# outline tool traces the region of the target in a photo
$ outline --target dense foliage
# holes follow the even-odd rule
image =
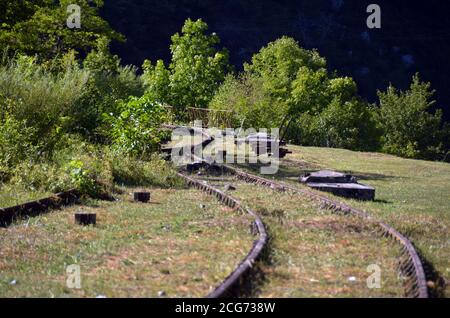
[[[440,159],[448,158],[450,127],[442,124],[441,112],[429,113],[433,93],[429,84],[420,82],[419,77],[414,77],[409,91],[401,92],[390,86],[386,92],[379,92],[380,106],[370,105],[359,97],[356,83],[352,78],[339,76],[327,70],[327,62],[317,51],[303,49],[293,38],[283,37],[269,44],[256,53],[240,74],[231,73],[227,49],[218,49],[219,37],[213,33],[208,35],[208,25],[201,20],[186,20],[181,32],[173,35],[170,49],[173,57],[167,67],[161,59],[153,65],[149,60],[144,63],[142,76],[135,66],[122,66],[120,57],[110,53],[110,41],[121,38],[97,14],[102,1],[76,1],[84,10],[83,29],[71,31],[65,25],[67,1],[32,0],[2,3],[0,13],[2,19],[0,42],[5,48],[0,61],[0,183],[19,184],[25,189],[55,191],[75,187],[92,196],[111,191],[114,183],[172,185],[177,184],[176,173],[157,154],[161,144],[168,136],[160,128],[164,122],[184,119],[187,107],[210,108],[212,117],[219,118],[216,114],[231,114],[233,127],[260,128],[280,127],[285,138],[297,144],[363,150],[379,150],[410,158]],[[174,113],[167,104],[174,106]]]
[[[118,106],[119,115],[115,116],[111,114],[105,114],[106,120],[110,122],[111,129],[110,133],[114,148],[124,153],[136,156],[143,157],[147,156],[156,151],[166,135],[160,128],[163,123],[170,122],[170,115],[167,108],[166,108],[158,102],[150,99],[147,95],[140,98],[132,97],[127,101],[121,101]]]
[[[264,128],[279,127],[285,138],[299,144],[332,147],[343,147],[358,150],[371,150],[377,148],[377,130],[371,109],[357,94],[357,87],[353,79],[347,77],[341,78],[329,73],[326,69],[326,60],[315,51],[304,50],[293,38],[284,37],[269,44],[253,56],[251,64],[244,64],[244,72],[236,77],[229,76],[209,105],[213,109],[220,110],[233,109],[236,122],[244,122],[244,127]]]
[[[99,16],[99,10],[103,5],[103,0],[62,0],[58,1],[48,0],[22,0],[20,1],[2,1],[0,13],[0,47],[9,47],[12,51],[30,55],[37,55],[39,61],[47,61],[59,57],[72,50],[82,54],[87,54],[101,36],[118,40],[124,40],[123,36],[112,30],[106,21]],[[82,14],[82,29],[71,29],[67,27],[67,20],[69,16],[67,9],[70,4],[76,4],[80,6]]]
[[[83,12],[83,28],[70,30],[66,25],[66,0],[57,4],[53,1],[19,1],[2,4],[1,17],[0,43],[6,48],[2,53],[0,61],[0,187],[5,182],[22,186],[26,190],[58,191],[74,187],[86,193],[96,195],[111,191],[113,181],[129,183],[137,182],[170,186],[176,182],[169,165],[153,154],[162,134],[157,130],[164,119],[165,109],[151,106],[147,100],[132,96],[141,96],[144,91],[142,81],[135,66],[122,66],[119,57],[111,54],[109,48],[110,40],[119,38],[98,15],[98,8],[103,2],[70,1],[81,5]],[[139,170],[147,175],[138,175]],[[162,114],[157,118],[158,110]]]
[[[378,92],[380,101],[380,106],[378,114],[379,121],[384,133],[382,137],[382,150],[386,152],[404,157],[429,159],[444,158],[449,149],[449,145],[446,136],[449,133],[448,126],[442,128],[442,111],[438,110],[433,114],[427,112],[434,103],[432,97],[434,93],[431,89],[430,83],[421,82],[417,73],[413,78],[409,91],[399,91],[391,85],[385,92]]]
[[[154,66],[150,61],[146,60],[143,65],[144,71],[144,80],[147,86],[147,92],[157,100],[176,106],[177,110],[181,111],[187,107],[196,107],[205,108],[212,98],[219,85],[224,79],[227,72],[230,68],[228,61],[228,53],[225,49],[217,50],[216,47],[220,42],[219,38],[215,33],[207,35],[208,25],[201,20],[193,21],[188,19],[183,26],[181,34],[178,33],[172,36],[172,43],[170,47],[172,58],[168,70],[160,59]]]

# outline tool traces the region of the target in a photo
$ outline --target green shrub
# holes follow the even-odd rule
[[[321,113],[315,116],[310,116],[306,115],[302,116],[299,122],[299,132],[302,144],[307,145],[336,148],[344,148],[348,149],[369,151],[378,149],[378,143],[380,132],[377,128],[372,110],[364,103],[355,99],[344,103],[340,102],[337,96]]]
[[[117,106],[120,101],[128,99],[129,96],[142,96],[144,90],[141,78],[137,74],[137,68],[133,66],[120,67],[120,60],[118,56],[112,55],[109,51],[109,40],[102,38],[98,41],[96,48],[90,52],[83,62],[83,67],[91,73],[84,93],[82,97],[71,110],[69,114],[71,121],[70,132],[80,134],[96,142],[103,142],[108,135],[107,132],[110,126],[104,125],[103,118],[103,114],[106,113],[116,116],[119,112]]]
[[[19,164],[15,167],[13,175],[9,182],[10,185],[20,186],[22,188],[27,191],[42,191],[55,193],[70,189],[75,187],[71,180],[69,175],[61,167],[54,163],[47,163],[43,162],[39,163],[32,163],[24,161]]]
[[[0,182],[7,180],[11,173],[13,168],[22,161],[29,159],[34,159],[37,155],[37,148],[33,143],[36,133],[35,129],[31,128],[25,126],[25,122],[20,122],[6,114],[7,117],[2,121],[0,121]]]
[[[51,152],[54,145],[64,132],[71,119],[66,116],[84,93],[89,73],[79,69],[75,63],[70,64],[63,72],[54,74],[50,68],[37,64],[34,58],[21,56],[8,62],[6,66],[0,66],[0,91],[4,98],[10,101],[8,113],[27,127],[32,127],[35,131],[33,144],[37,144],[40,142],[46,152]]]
[[[157,150],[162,140],[167,137],[167,133],[160,129],[162,124],[170,120],[170,114],[167,108],[147,96],[140,97],[142,98],[130,97],[127,102],[121,101],[118,105],[119,115],[109,114],[105,114],[105,121],[109,123],[110,127],[109,135],[113,143],[113,148],[118,151],[132,156],[147,157]]]
[[[431,100],[434,93],[431,89],[430,83],[421,82],[418,73],[413,78],[409,91],[399,91],[391,85],[386,92],[378,92],[380,103],[378,118],[379,123],[384,132],[381,140],[382,144],[382,150],[388,153],[409,158],[432,159],[443,159],[448,149],[448,145],[445,140],[446,130],[442,126],[442,110],[437,110],[433,115],[427,111],[435,102]]]
[[[146,186],[171,187],[180,186],[182,183],[175,170],[169,163],[156,154],[151,157],[149,161],[143,161],[129,156],[123,155],[117,152],[112,152],[109,157],[113,178],[116,183],[121,184],[135,186]]]
[[[95,197],[114,192],[114,183],[134,186],[149,186],[166,187],[179,186],[183,183],[178,177],[175,169],[158,155],[152,155],[148,161],[140,160],[119,151],[111,151],[109,147],[95,145],[87,142],[76,136],[67,136],[58,144],[51,160],[32,162],[22,160],[11,172],[11,177],[9,184],[33,191],[58,192],[74,188],[81,192]]]
[[[167,70],[162,61],[158,61],[154,67],[150,61],[145,61],[143,66],[144,72],[143,78],[146,85],[148,95],[159,101],[173,105],[177,109],[177,113],[181,118],[186,107],[195,107],[206,108],[220,84],[224,80],[225,76],[230,69],[228,51],[225,49],[219,50],[215,47],[221,42],[216,33],[208,34],[208,25],[200,19],[196,21],[188,19],[183,26],[181,34],[177,33],[171,37],[172,43],[170,47],[172,55],[171,62]]]
[[[85,142],[79,138],[74,136],[65,136],[59,143],[53,154],[52,158],[34,162],[23,161],[16,166],[12,177],[9,183],[20,185],[27,189],[54,192],[64,191],[73,188],[77,189],[83,193],[95,196],[112,191],[113,187],[112,179],[112,175],[109,163],[105,156],[102,148]]]
[[[236,78],[232,75],[228,75],[225,81],[221,86],[209,105],[209,109],[217,111],[232,111],[232,117],[231,124],[235,127],[239,127],[242,123],[244,128],[276,127],[281,121],[285,107],[281,103],[277,103],[263,87],[263,83],[262,79],[256,76],[248,74],[243,74]],[[211,115],[216,114],[213,111]]]

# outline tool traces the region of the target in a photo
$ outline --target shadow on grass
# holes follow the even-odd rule
[[[428,290],[430,298],[444,298],[449,296],[446,293],[446,281],[443,275],[438,271],[436,269],[432,263],[424,257],[422,252],[415,246],[420,258],[424,268],[426,279],[428,283]]]
[[[373,201],[373,202],[385,204],[393,204],[393,203],[392,201],[388,201],[383,199],[376,199],[374,200]]]

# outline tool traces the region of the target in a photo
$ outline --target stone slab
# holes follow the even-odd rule
[[[308,186],[314,189],[335,194],[335,195],[344,197],[367,201],[375,199],[375,188],[365,185],[357,183],[317,183],[311,182],[313,183],[307,183]]]
[[[300,182],[305,183],[356,183],[356,178],[355,178],[349,174],[345,174],[329,170],[323,170],[321,171],[309,173],[301,177],[300,178]]]

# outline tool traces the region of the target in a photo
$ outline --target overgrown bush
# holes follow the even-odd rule
[[[307,145],[336,148],[343,148],[357,150],[374,150],[378,149],[378,142],[381,131],[377,128],[373,113],[375,112],[364,103],[357,100],[348,101],[342,104],[339,100],[339,98],[335,98],[322,112],[315,116],[307,115],[301,116],[298,124],[297,132],[303,145]]]
[[[44,148],[42,152],[51,152],[54,145],[65,131],[70,121],[67,115],[84,93],[89,76],[88,72],[80,69],[76,63],[70,63],[63,72],[52,73],[52,67],[47,67],[37,64],[34,58],[21,56],[9,61],[6,66],[0,66],[0,91],[3,97],[9,101],[7,111],[10,116],[24,125],[35,130],[33,144],[39,144]]]
[[[34,159],[37,155],[37,147],[33,143],[36,131],[32,128],[26,127],[24,122],[20,122],[8,115],[4,120],[0,121],[0,182],[5,181],[9,178],[12,172],[12,169],[21,162],[27,159]]]
[[[283,103],[277,103],[263,87],[263,80],[256,76],[249,74],[242,74],[236,78],[232,75],[228,75],[225,81],[221,86],[210,103],[209,108],[215,111],[228,111],[232,110],[232,119],[231,123],[234,127],[238,127],[242,124],[244,128],[275,127],[281,122],[285,108]],[[211,117],[217,113],[212,111]]]
[[[119,151],[113,151],[107,146],[94,145],[85,141],[80,137],[67,135],[60,142],[57,149],[50,160],[24,161],[20,162],[11,172],[10,184],[20,186],[26,190],[56,192],[62,191],[73,188],[77,189],[83,193],[93,196],[102,196],[114,191],[115,184],[119,184],[139,186],[155,186],[166,187],[177,186],[181,184],[176,172],[171,165],[156,154],[151,156],[148,161],[140,160]]]
[[[284,37],[269,44],[252,57],[252,63],[244,65],[245,71],[236,77],[229,75],[210,103],[210,108],[214,110],[232,110],[234,115],[233,122],[235,126],[243,122],[245,128],[268,128],[279,127],[284,138],[299,144],[316,146],[339,147],[357,150],[375,150],[378,145],[378,133],[371,109],[357,94],[357,85],[350,77],[337,77],[328,73],[326,69],[326,60],[315,51],[302,49],[297,42],[290,38]]]
[[[95,196],[112,191],[112,175],[109,163],[105,158],[104,152],[100,147],[90,144],[75,136],[65,135],[58,143],[53,153],[51,158],[42,158],[33,162],[25,161],[18,164],[14,170],[14,174],[10,181],[13,184],[19,184],[31,190],[40,190],[54,192],[63,191],[74,187],[84,193]]]
[[[170,165],[153,154],[167,134],[160,130],[161,124],[170,119],[169,111],[149,95],[141,98],[144,92],[143,83],[134,66],[121,66],[119,57],[109,52],[110,39],[122,39],[97,14],[102,1],[94,1],[97,7],[82,0],[76,2],[84,9],[83,29],[73,39],[74,31],[62,27],[60,17],[64,17],[67,3],[58,5],[50,3],[7,5],[6,20],[0,32],[0,42],[10,45],[0,57],[0,182],[8,182],[22,189],[56,192],[73,188],[94,196],[113,191],[114,181],[133,184],[169,186],[179,181]],[[174,36],[174,45],[180,48],[174,55],[172,75],[181,81],[177,84],[187,86],[198,79],[192,79],[189,83],[183,82],[183,74],[195,72],[204,79],[205,90],[214,89],[218,84],[214,82],[220,75],[215,72],[220,70],[226,59],[213,49],[218,37],[204,34],[206,23],[189,21],[183,30],[183,36]],[[191,65],[192,59],[202,61],[201,65]],[[83,60],[77,60],[79,52],[86,53]],[[196,99],[206,97],[197,91]],[[202,47],[190,45],[191,40]],[[36,39],[36,34],[45,36]],[[192,58],[188,63],[183,58]],[[22,54],[32,53],[33,57]]]
[[[105,39],[100,39],[97,44],[97,48],[90,52],[83,62],[83,67],[91,73],[83,96],[69,114],[72,119],[71,132],[81,134],[93,141],[99,141],[103,142],[108,135],[109,125],[105,125],[103,121],[103,114],[107,113],[116,116],[119,112],[117,105],[122,100],[126,100],[131,96],[142,96],[143,92],[143,85],[141,79],[137,74],[137,69],[133,66],[120,66],[120,58],[109,53],[109,41]]]
[[[115,182],[119,184],[138,186],[149,186],[170,187],[179,186],[182,184],[181,179],[177,176],[176,171],[169,163],[156,154],[152,155],[149,161],[143,161],[129,156],[123,155],[117,152],[111,152],[109,159],[111,164],[112,174]]]

